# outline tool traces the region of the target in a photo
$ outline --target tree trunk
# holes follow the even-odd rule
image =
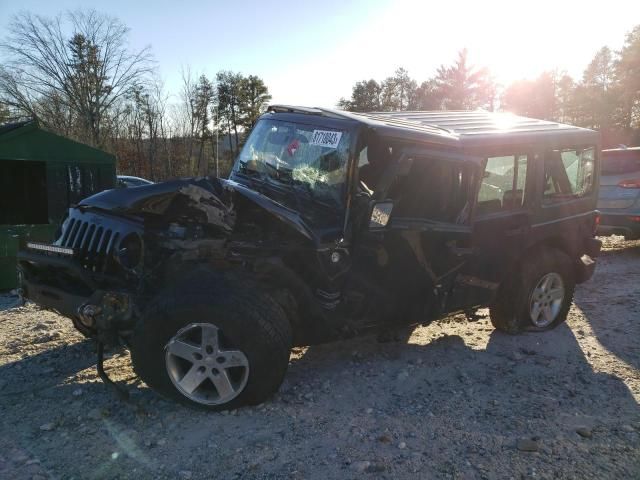
[[[234,103],[235,102],[235,98],[234,98],[230,105],[231,109],[232,121],[235,135],[236,147],[239,145],[238,133],[237,128],[237,122]]]
[[[197,165],[197,176],[202,176],[206,175],[206,162],[204,162],[204,152],[205,140],[201,139],[200,143],[200,147]]]
[[[216,135],[212,132],[211,138],[212,156],[214,160],[214,165],[219,165],[219,160],[217,156],[216,139]],[[215,171],[217,177],[219,173],[220,172]]]
[[[228,129],[228,133],[229,145],[231,153],[231,156],[234,157],[234,149],[232,141],[231,142],[232,136],[231,137],[232,131],[231,122],[229,118],[230,117],[227,117]]]
[[[150,178],[152,181],[156,181],[154,165],[155,163],[155,151],[157,136],[157,132],[155,127],[154,122],[150,115],[148,115],[149,141],[149,153],[148,151],[149,158],[149,162]]]

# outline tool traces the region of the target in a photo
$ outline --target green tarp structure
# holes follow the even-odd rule
[[[13,289],[17,284],[15,256],[21,239],[48,242],[52,241],[59,224],[70,206],[94,193],[115,187],[115,157],[105,152],[43,130],[33,121],[0,126],[0,290]]]

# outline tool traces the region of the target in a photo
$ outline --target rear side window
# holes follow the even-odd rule
[[[602,152],[602,161],[601,172],[605,175],[620,175],[634,173],[640,171],[640,151],[636,150],[637,151],[626,151]]]
[[[545,177],[543,202],[549,204],[586,196],[593,190],[594,178],[594,161],[595,149],[591,147],[586,149],[566,149],[549,151],[545,153],[544,163]]]
[[[478,199],[476,212],[478,216],[488,215],[522,207],[524,203],[527,172],[527,155],[507,155],[507,156],[488,157],[485,170],[478,194]]]

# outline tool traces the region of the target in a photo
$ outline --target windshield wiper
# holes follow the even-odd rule
[[[280,181],[286,180],[287,181],[282,183],[291,183],[293,180],[293,170],[286,168],[279,168],[272,164],[268,162],[262,163],[269,168],[275,175],[268,174],[268,176],[277,180]]]

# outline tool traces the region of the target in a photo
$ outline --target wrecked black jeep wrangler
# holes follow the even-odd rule
[[[411,112],[358,114],[311,108],[271,106],[250,133],[228,179],[198,178],[102,192],[71,208],[53,245],[30,243],[18,254],[24,297],[69,317],[83,334],[97,339],[100,377],[109,381],[102,369],[102,346],[123,341],[130,349],[135,370],[146,383],[163,394],[192,405],[221,410],[261,402],[278,389],[286,372],[291,347],[429,322],[454,312],[464,312],[473,320],[477,309],[488,305],[493,326],[508,333],[548,330],[565,321],[576,285],[592,276],[601,243],[594,238],[599,164],[599,136],[593,131],[550,122],[487,112]]]

